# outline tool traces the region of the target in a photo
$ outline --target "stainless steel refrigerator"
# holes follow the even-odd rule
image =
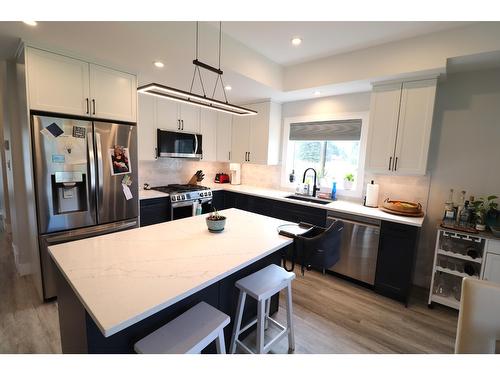
[[[38,228],[44,298],[48,299],[56,296],[54,265],[48,253],[48,246],[132,228],[138,226],[137,140],[137,125],[32,115],[33,160],[34,166]]]

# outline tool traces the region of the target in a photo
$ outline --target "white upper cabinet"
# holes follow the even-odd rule
[[[92,116],[99,118],[118,120],[130,122],[136,122],[137,94],[137,87],[136,76],[98,65],[90,64],[90,89]]]
[[[217,157],[217,114],[214,110],[206,109],[202,109],[200,115],[200,132],[202,135],[202,151],[203,153],[202,160],[207,161],[216,161]]]
[[[220,112],[218,112],[217,115],[216,140],[217,148],[217,153],[216,160],[222,162],[227,162],[231,161],[231,149],[232,127],[232,115]]]
[[[274,165],[279,163],[279,151],[281,127],[281,105],[273,102],[256,103],[245,107],[256,110],[259,114],[251,116],[234,116],[233,121],[232,134],[232,150],[231,161],[238,162],[246,162],[260,164]]]
[[[90,116],[90,109],[89,64],[83,61],[52,53],[32,48],[26,48],[28,86],[30,109],[37,110],[75,115]]]
[[[421,80],[423,81],[405,82],[403,83],[398,127],[394,169],[397,173],[404,174],[418,174],[425,175],[427,168],[427,162],[434,108],[436,89],[436,80]]]
[[[138,136],[138,156],[139,160],[156,160],[156,124],[155,97],[148,95],[140,94],[142,95],[138,95],[138,124],[137,128]]]
[[[372,94],[370,110],[370,127],[368,141],[366,169],[375,173],[409,175],[424,175],[426,171],[437,81],[436,79],[423,80],[376,86]]]
[[[168,130],[178,131],[181,129],[181,125],[179,111],[179,106],[177,102],[169,100],[154,97],[156,104],[156,116],[157,122],[156,124],[157,128]],[[139,96],[147,96],[143,94]]]
[[[200,133],[200,107],[188,104],[179,104],[179,112],[181,124],[181,131],[193,133]]]
[[[136,76],[73,58],[31,47],[26,47],[29,109],[81,116],[88,116],[105,119],[132,122],[137,122],[137,87]]]
[[[391,171],[394,157],[394,150],[396,142],[399,109],[401,93],[401,83],[394,84],[375,87],[371,95],[369,133],[366,157],[366,169],[374,172],[383,173]]]
[[[232,133],[231,161],[231,162],[242,163],[248,161],[249,143],[250,133],[250,116],[233,116]]]

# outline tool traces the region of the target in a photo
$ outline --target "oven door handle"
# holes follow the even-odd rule
[[[173,208],[182,207],[191,206],[193,205],[195,201],[183,201],[185,202],[180,202],[172,203],[171,206]]]

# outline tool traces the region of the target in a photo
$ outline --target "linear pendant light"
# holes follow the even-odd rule
[[[219,66],[216,68],[200,61],[198,58],[198,22],[196,22],[196,57],[193,63],[195,66],[190,91],[186,91],[156,83],[151,83],[138,87],[137,91],[140,93],[201,107],[240,116],[256,115],[257,111],[231,104],[228,102],[225,90],[225,86],[222,79],[223,72],[220,68],[221,48],[221,23],[219,23]],[[207,97],[203,83],[200,68],[216,73],[217,77],[211,97]],[[194,82],[197,72],[204,95],[199,95],[192,92]],[[221,83],[221,87],[224,95],[225,101],[221,101],[214,98],[219,79]]]

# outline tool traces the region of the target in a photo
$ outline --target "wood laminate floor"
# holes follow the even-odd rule
[[[424,293],[416,293],[407,309],[402,304],[378,295],[367,289],[329,275],[325,275],[315,272],[307,272],[304,278],[298,274],[293,284],[293,301],[296,338],[296,353],[449,353],[453,352],[458,312],[439,306],[431,310],[427,308]],[[56,302],[41,303],[31,279],[27,277],[20,277],[16,274],[9,240],[5,234],[0,232],[0,353],[61,353]],[[274,346],[272,353],[287,353],[288,344],[286,338]],[[287,322],[283,295],[280,299],[282,305],[275,318],[281,322]],[[244,340],[250,344],[255,339],[252,333]],[[273,334],[273,327],[266,334]]]

